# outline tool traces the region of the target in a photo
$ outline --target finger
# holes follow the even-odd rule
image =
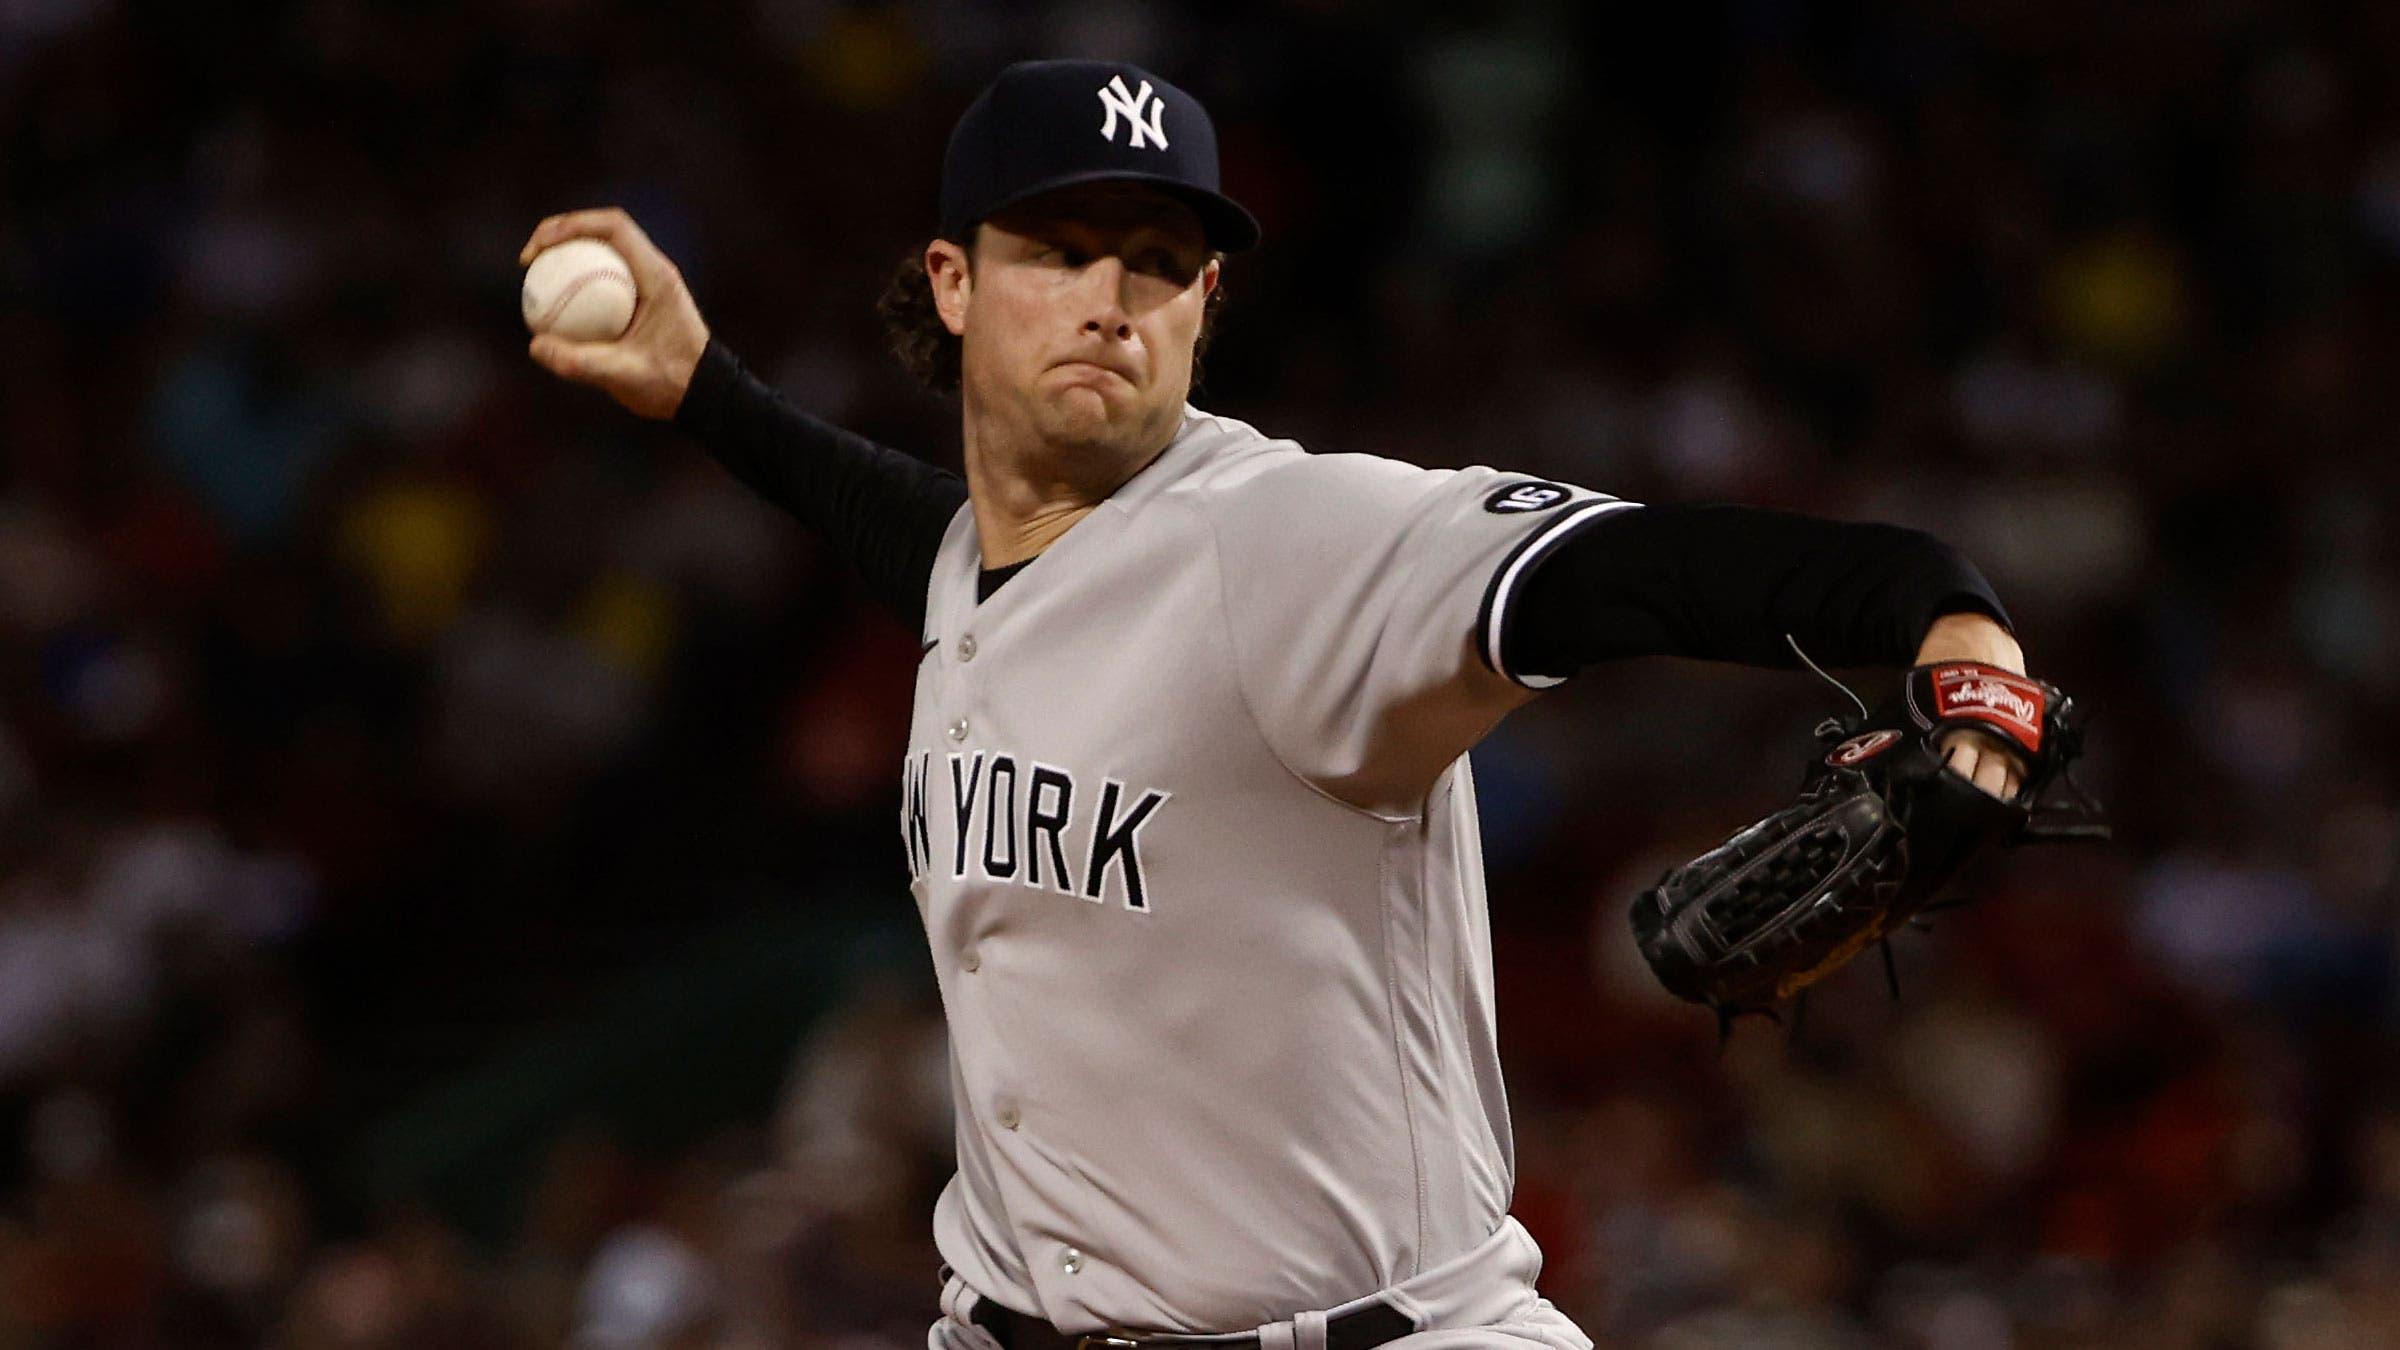
[[[1972,743],[1964,738],[1955,738],[1949,744],[1944,762],[1950,770],[1970,779],[1973,777],[1978,757],[1976,750]]]
[[[564,215],[554,214],[543,218],[534,228],[520,248],[518,260],[520,266],[529,265],[532,259],[558,239],[559,222],[565,219]]]
[[[2008,784],[2009,768],[2005,756],[1993,754],[1981,757],[1972,777],[1977,786],[1997,797],[2005,799],[2013,794]]]
[[[600,207],[554,214],[543,219],[535,228],[520,251],[520,265],[528,264],[537,253],[568,239],[579,237],[605,237],[611,221],[624,217],[623,209],[616,207]]]
[[[526,265],[542,250],[572,238],[596,238],[608,243],[626,260],[633,273],[638,297],[645,298],[663,293],[675,276],[675,267],[622,208],[608,207],[566,213],[548,218],[538,226],[520,255],[520,265]]]
[[[576,342],[545,334],[533,338],[529,344],[529,356],[558,377],[581,383],[603,385],[631,374],[636,359],[617,342]]]
[[[674,264],[650,239],[632,218],[619,213],[619,220],[606,236],[609,241],[627,261],[635,277],[638,308],[647,309],[653,300],[666,294],[679,280],[679,274]]]

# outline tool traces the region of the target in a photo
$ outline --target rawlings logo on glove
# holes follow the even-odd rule
[[[1998,729],[2027,750],[2039,752],[2049,688],[2040,682],[1974,662],[1955,662],[1932,667],[1931,697],[1934,721],[1959,718],[1980,722]]]
[[[1634,901],[1631,920],[1638,946],[1655,974],[1672,993],[1715,1009],[1724,1023],[1744,1013],[1770,1011],[1933,904],[1941,888],[1973,857],[1991,845],[2107,838],[2099,808],[2075,786],[2067,770],[2082,751],[2081,719],[2073,702],[2052,685],[1978,662],[1952,660],[1911,669],[1899,694],[1872,715],[1830,718],[1820,724],[1798,800],[1725,838],[1717,847],[1670,871]],[[1957,727],[1977,727],[2005,737],[2024,764],[2022,785],[2014,800],[1996,798],[1944,766],[1941,741]],[[2040,806],[2040,795],[2055,781],[2063,781],[2075,799],[2064,806]]]
[[[1887,750],[1899,740],[1899,732],[1891,730],[1883,730],[1852,737],[1844,742],[1827,755],[1826,763],[1838,767],[1853,767]]]

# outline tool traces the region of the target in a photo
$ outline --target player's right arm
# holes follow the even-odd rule
[[[543,219],[520,250],[519,266],[527,266],[542,251],[573,238],[593,238],[607,243],[624,258],[634,274],[637,296],[636,309],[625,333],[613,340],[578,342],[543,333],[532,338],[528,354],[557,376],[603,389],[630,411],[647,418],[664,419],[674,415],[711,336],[678,269],[622,209],[610,207],[563,213]]]
[[[712,337],[680,272],[622,209],[607,208],[554,215],[540,222],[520,252],[521,264],[554,244],[576,237],[601,238],[625,257],[635,276],[638,304],[626,333],[611,342],[571,342],[548,334],[533,338],[528,353],[554,375],[601,389],[638,416],[675,421],[746,485],[818,531],[856,570],[870,591],[913,627],[922,626],[931,569],[941,538],[967,494],[963,480],[898,451],[877,444],[799,410],[746,370],[730,350]]]

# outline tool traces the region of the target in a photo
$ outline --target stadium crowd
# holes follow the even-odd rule
[[[0,1347],[883,1347],[920,1345],[937,1290],[928,1214],[950,1162],[941,1023],[892,832],[914,639],[864,603],[832,560],[683,440],[533,368],[514,309],[516,245],[551,210],[619,202],[682,264],[715,331],[807,408],[938,461],[956,462],[956,411],[909,388],[874,327],[872,296],[929,227],[941,136],[990,73],[1025,54],[1116,54],[1156,67],[1212,105],[1232,191],[1263,218],[1267,246],[1227,268],[1228,306],[1197,401],[1316,447],[1518,468],[1643,500],[1736,500],[1931,528],[1978,560],[2010,603],[2032,665],[2094,710],[2090,783],[2117,818],[2115,846],[2008,858],[1976,879],[1979,903],[1900,943],[1901,1001],[1864,968],[1829,985],[1795,1029],[1744,1025],[1720,1051],[1708,1016],[1656,992],[1625,937],[1624,904],[1661,870],[1787,793],[1814,718],[1842,697],[1807,675],[1653,661],[1595,670],[1512,718],[1478,754],[1523,1217],[1549,1253],[1542,1289],[1608,1346],[2332,1346],[2400,1343],[2400,717],[2399,457],[2400,11],[2376,5],[1754,4],[1652,13],[1534,0],[1422,13],[1343,0],[1015,5],[986,0],[425,3],[285,0],[229,11],[132,0],[0,3],[0,1315]]]

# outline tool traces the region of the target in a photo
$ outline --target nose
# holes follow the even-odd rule
[[[1129,274],[1122,259],[1107,254],[1087,264],[1080,279],[1086,316],[1081,326],[1083,334],[1124,341],[1132,339],[1133,332],[1124,291]]]

